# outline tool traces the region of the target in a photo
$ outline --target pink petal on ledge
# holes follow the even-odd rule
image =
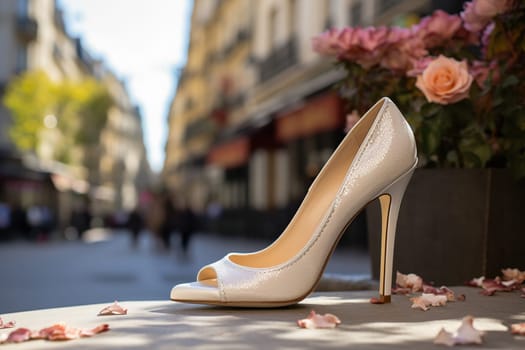
[[[423,293],[439,295],[444,295],[447,297],[447,301],[463,301],[465,300],[465,296],[463,294],[456,297],[454,291],[449,288],[445,286],[440,286],[442,287],[437,288],[433,286],[424,284],[423,287]]]
[[[437,335],[434,340],[434,344],[442,344],[450,347],[456,344],[452,333],[448,332],[443,328],[442,327],[440,331]]]
[[[512,269],[513,268],[508,268],[506,269],[502,269],[501,272],[502,270],[503,279],[507,281],[511,280],[515,280],[518,284],[522,284],[525,280],[525,271],[520,271],[520,270],[516,268]]]
[[[317,314],[313,309],[309,314],[307,318],[303,319],[297,321],[298,326],[302,328],[312,329],[321,328],[334,328],[341,323],[341,322],[337,316],[328,313],[323,315]]]
[[[482,337],[485,333],[474,328],[473,324],[474,318],[471,316],[467,316],[463,318],[461,326],[458,328],[457,332],[454,337],[457,344],[482,344]]]
[[[441,344],[449,346],[453,346],[457,344],[481,344],[484,332],[478,330],[473,327],[473,319],[472,315],[464,317],[460,326],[454,333],[447,332],[443,327],[435,338],[434,341],[435,344]]]
[[[525,298],[525,287],[521,289],[521,294],[522,292],[521,297],[524,298]]]
[[[485,280],[485,276],[481,276],[481,277],[472,279],[466,283],[468,286],[475,287],[482,287],[483,281]]]
[[[99,316],[102,315],[126,315],[127,313],[127,309],[122,308],[118,302],[119,301],[115,301],[113,304],[102,309],[98,314]]]
[[[420,296],[411,298],[410,299],[413,303],[411,307],[414,308],[419,308],[424,311],[427,311],[429,308],[429,306],[442,306],[446,304],[447,300],[447,295],[437,295],[424,293]]]
[[[392,287],[392,294],[404,295],[409,294],[413,291],[412,290],[411,288],[394,287],[393,289]]]
[[[100,325],[92,329],[87,330],[68,326],[64,323],[59,323],[42,329],[38,331],[33,331],[26,328],[19,328],[13,331],[4,339],[0,343],[17,343],[31,340],[42,339],[53,341],[71,340],[83,337],[89,337],[95,334],[109,330],[109,326],[105,324]]]
[[[31,334],[32,334],[31,330],[30,330],[26,328],[18,328],[10,333],[4,341],[6,343],[17,343],[26,341],[31,339]]]
[[[419,276],[415,274],[411,273],[406,275],[401,273],[397,270],[396,277],[396,285],[402,288],[410,288],[412,292],[417,292],[422,290],[423,282],[422,278]]]
[[[511,333],[514,334],[525,336],[525,321],[524,323],[520,323],[514,324],[511,325]]]
[[[103,324],[89,330],[71,327],[63,323],[60,323],[43,329],[38,332],[38,338],[45,339],[53,341],[64,340],[70,340],[77,339],[83,337],[89,337],[95,334],[103,332],[109,330],[109,326],[107,324]],[[37,338],[36,336],[31,338]]]
[[[485,279],[482,284],[483,291],[481,291],[481,294],[489,296],[491,296],[495,294],[495,292],[501,291],[506,292],[512,291],[514,288],[511,286],[506,286],[504,285],[499,277],[494,278],[496,279]]]
[[[0,316],[0,329],[9,328],[13,328],[15,325],[16,324],[15,321],[4,322]]]

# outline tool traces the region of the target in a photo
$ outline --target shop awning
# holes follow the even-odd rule
[[[341,103],[340,99],[335,93],[331,92],[309,100],[299,107],[293,110],[277,116],[276,123],[276,137],[279,141],[284,142],[326,131],[334,130],[341,127],[343,122]]]
[[[215,146],[208,155],[207,159],[208,163],[226,168],[231,168],[240,166],[246,163],[249,157],[250,149],[250,141],[248,137],[240,137],[228,142]]]

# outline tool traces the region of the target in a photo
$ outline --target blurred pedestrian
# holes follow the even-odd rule
[[[79,206],[73,210],[71,215],[70,222],[71,226],[75,228],[78,238],[82,239],[84,232],[91,228],[91,215],[89,211],[86,206]]]
[[[132,241],[132,245],[135,249],[138,245],[138,241],[140,233],[143,227],[143,219],[139,207],[135,207],[135,209],[129,214],[128,219],[127,226],[131,234]]]
[[[0,240],[6,240],[10,237],[8,237],[11,224],[11,210],[10,206],[6,203],[0,202]]]
[[[188,256],[188,252],[190,240],[192,235],[195,230],[196,223],[195,214],[192,209],[190,205],[186,202],[181,209],[178,218],[178,225],[181,235],[180,246],[185,258]]]
[[[175,210],[172,199],[168,193],[163,196],[163,205],[164,217],[160,229],[160,236],[164,247],[168,251],[171,247],[171,235],[174,228],[175,218]]]
[[[15,203],[11,212],[11,227],[14,237],[22,236],[28,239],[28,226],[26,214],[25,210],[19,203]]]

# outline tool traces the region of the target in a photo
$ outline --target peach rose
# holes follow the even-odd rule
[[[449,104],[459,101],[468,97],[473,78],[469,72],[466,61],[460,61],[440,55],[438,58],[429,63],[427,67],[422,74],[417,77],[416,86],[422,91],[429,102],[435,102],[441,104]]]

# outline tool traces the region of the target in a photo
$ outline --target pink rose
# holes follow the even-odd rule
[[[404,28],[392,27],[390,30],[387,40],[387,47],[385,48],[383,56],[380,62],[381,66],[388,69],[400,71],[404,71],[411,67],[411,61],[427,54],[422,41],[418,37],[414,36],[412,30]]]
[[[354,28],[347,28],[340,34],[340,44],[342,48],[342,57],[356,62],[366,69],[378,64],[384,52],[386,40],[387,40],[389,30],[385,27],[373,27],[361,28],[358,27]]]
[[[465,3],[464,10],[460,15],[464,21],[464,27],[471,32],[479,32],[491,21],[494,16],[506,12],[512,8],[514,4],[514,0],[473,0],[473,1]]]
[[[358,110],[353,110],[349,115],[348,113],[346,117],[346,121],[345,132],[349,133],[348,132],[355,126],[355,124],[359,121],[360,117],[357,111]]]
[[[312,44],[313,50],[320,54],[329,56],[338,54],[340,50],[339,43],[339,37],[340,31],[336,29],[331,29],[316,36],[312,38]]]
[[[480,88],[483,88],[490,74],[493,82],[496,83],[498,82],[500,77],[499,72],[497,68],[497,62],[494,60],[489,63],[482,61],[473,61],[470,70],[471,74],[476,82]]]
[[[484,30],[482,36],[482,40],[481,40],[483,47],[487,47],[489,43],[490,37],[495,27],[495,23],[493,22],[492,21]]]
[[[379,47],[384,44],[389,34],[389,29],[384,26],[380,26],[382,27],[377,27],[357,28],[357,33],[359,44],[363,49],[367,51],[371,51],[375,50]]]
[[[430,16],[424,17],[419,24],[413,26],[412,30],[424,41],[425,47],[430,48],[441,45],[452,38],[457,31],[461,28],[461,18],[457,15],[450,15],[441,10],[437,10]]]
[[[473,32],[478,32],[482,30],[490,21],[490,17],[483,17],[478,15],[475,11],[475,7],[472,2],[468,2],[464,4],[464,10],[460,14],[464,22],[464,26],[468,31]]]
[[[431,62],[435,60],[435,57],[428,56],[412,62],[412,68],[406,72],[406,75],[410,77],[417,77],[417,76],[422,74],[423,72]]]
[[[510,9],[513,5],[513,0],[473,0],[472,2],[474,7],[474,11],[478,16],[485,17],[493,17],[497,15],[505,12]]]
[[[429,63],[427,67],[422,74],[417,77],[416,86],[422,91],[429,102],[435,102],[441,104],[449,104],[459,101],[468,97],[473,78],[469,72],[466,61],[460,61],[440,55],[438,58]]]

